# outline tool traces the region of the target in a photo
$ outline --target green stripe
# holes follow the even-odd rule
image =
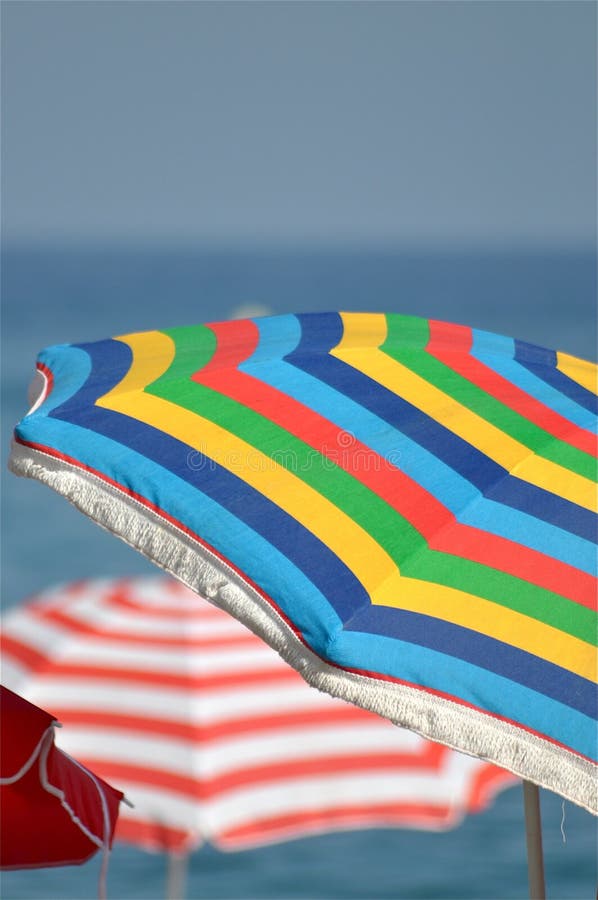
[[[430,383],[511,437],[523,444],[536,454],[594,482],[597,472],[597,462],[591,455],[555,437],[519,413],[513,410],[425,351],[430,337],[428,320],[397,314],[386,315],[388,330],[386,340],[380,349],[393,359],[409,368]]]
[[[286,468],[340,509],[368,533],[388,554],[405,576],[438,583],[466,591],[527,615],[584,640],[593,632],[594,618],[591,611],[566,598],[511,575],[473,561],[431,550],[420,533],[385,501],[358,480],[329,459],[314,451],[312,447],[263,416],[205,386],[190,380],[191,375],[206,364],[212,356],[216,345],[215,337],[209,329],[201,327],[190,329],[172,329],[165,332],[176,344],[176,356],[169,370],[146,390],[216,423]]]

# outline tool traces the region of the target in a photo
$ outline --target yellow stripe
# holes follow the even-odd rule
[[[154,382],[166,371],[174,357],[174,344],[170,337],[159,332],[150,332],[118,338],[133,351],[133,365],[121,383],[97,401],[98,405],[129,415],[167,433],[200,452],[205,452],[210,458],[242,479],[288,513],[313,533],[341,559],[360,581],[370,596],[375,596],[379,582],[388,581],[389,589],[395,596],[398,589],[399,571],[394,561],[373,538],[350,517],[297,476],[245,441],[213,422],[170,401],[145,393],[143,387]]]
[[[171,402],[144,392],[144,387],[154,382],[169,368],[175,353],[175,345],[169,337],[158,331],[119,338],[133,351],[133,365],[123,380],[97,402],[99,406],[123,413],[169,434],[209,457],[245,481],[302,524],[322,541],[359,579],[375,605],[400,607],[469,628],[546,659],[587,678],[592,678],[592,653],[588,659],[587,646],[583,642],[531,618],[476,596],[448,587],[401,576],[393,561],[371,536],[336,507],[301,480],[247,443],[214,423]]]
[[[598,394],[598,367],[592,363],[561,352],[557,352],[557,368],[565,375],[594,394]]]
[[[377,349],[386,339],[387,329],[385,315],[342,313],[344,337],[330,353],[349,364],[400,396],[446,427],[517,477],[591,510],[597,510],[595,487],[592,481],[532,452],[528,448],[473,412],[408,368]],[[363,329],[366,325],[371,344],[364,346]]]
[[[148,331],[117,336],[113,338],[129,346],[133,354],[133,360],[129,369],[121,381],[112,388],[109,392],[98,399],[97,404],[111,409],[110,403],[116,403],[123,394],[143,392],[145,388],[157,381],[171,366],[176,354],[176,346],[173,340],[163,332],[155,331]]]
[[[441,619],[489,636],[538,656],[592,681],[597,681],[597,666],[596,651],[594,646],[532,618],[484,599],[450,587],[402,576],[400,594],[383,604]]]

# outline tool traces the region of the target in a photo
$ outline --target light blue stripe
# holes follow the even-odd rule
[[[426,686],[433,690],[455,696],[476,707],[514,721],[566,745],[585,756],[596,759],[597,749],[597,731],[594,719],[553,699],[487,670],[431,649],[392,638],[360,632],[342,631],[329,652],[329,658],[340,666],[378,672],[400,678],[412,684]]]
[[[282,610],[300,629],[315,652],[323,655],[330,638],[341,626],[341,621],[326,598],[302,571],[274,546],[221,505],[181,478],[135,451],[105,436],[66,421],[38,416],[34,422],[23,420],[16,431],[22,440],[46,445],[79,461],[120,484],[123,483],[123,473],[134,473],[133,489],[206,541],[276,600]]]
[[[528,394],[572,423],[595,434],[598,421],[590,411],[578,405],[551,385],[539,378],[514,359],[515,347],[512,339],[480,330],[472,329],[473,339],[471,355],[485,365]]]
[[[259,342],[252,355],[240,368],[245,368],[248,364],[253,365],[274,361],[278,361],[294,351],[300,343],[302,337],[301,324],[295,315],[288,314],[284,315],[265,317],[252,320],[259,330]]]
[[[274,351],[284,356],[295,349],[301,337],[300,323],[293,315],[253,320],[260,331],[260,341],[254,354],[238,368],[282,391],[320,414],[394,464],[405,474],[420,484],[450,510],[460,522],[516,542],[592,574],[596,567],[596,549],[594,544],[526,514],[486,498],[469,482],[432,454],[381,419],[346,396],[294,366],[273,356]]]

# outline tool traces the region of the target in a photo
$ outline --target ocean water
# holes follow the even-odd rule
[[[97,339],[127,332],[224,319],[243,306],[258,306],[276,313],[338,309],[401,312],[463,323],[567,351],[591,360],[596,358],[596,253],[590,248],[463,248],[396,246],[248,246],[12,245],[2,248],[2,607],[8,608],[51,584],[77,578],[150,572],[153,568],[135,552],[99,528],[42,485],[16,478],[5,471],[12,427],[27,409],[27,387],[33,376],[36,353],[49,344]],[[456,830],[440,834],[397,829],[329,834],[227,855],[206,845],[190,858],[187,897],[239,900],[421,898],[525,898],[527,883],[521,791],[512,787],[497,798],[491,809],[469,818]],[[592,898],[596,894],[596,818],[548,792],[542,792],[547,884],[550,898]],[[4,900],[79,900],[96,896],[99,859],[80,867],[1,873],[0,893]],[[107,891],[112,899],[164,897],[165,858],[117,844],[110,862]]]

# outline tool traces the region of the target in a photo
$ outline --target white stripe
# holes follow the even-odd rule
[[[330,704],[330,698],[318,691],[308,688],[302,683],[284,683],[279,686],[272,683],[265,692],[262,688],[233,689],[200,696],[176,689],[131,686],[124,681],[113,680],[106,684],[90,683],[81,677],[75,685],[68,677],[53,677],[51,682],[43,683],[39,679],[33,690],[28,691],[28,699],[43,707],[54,705],[58,708],[115,712],[146,716],[173,721],[187,721],[193,723],[210,723],[278,711],[288,712],[305,709],[321,708]]]
[[[420,775],[391,775],[385,771],[378,774],[366,773],[291,779],[231,790],[207,801],[198,802],[167,789],[139,787],[132,781],[123,780],[119,786],[134,805],[134,811],[123,810],[121,817],[130,814],[146,815],[173,827],[192,827],[192,822],[208,840],[231,828],[251,824],[257,819],[328,809],[346,809],[353,806],[397,805],[406,804],[417,806],[449,806],[459,811],[458,794],[446,778]]]
[[[14,692],[24,696],[24,691],[30,677],[29,669],[3,652],[1,663],[1,670],[2,684]]]
[[[343,775],[303,778],[227,792],[213,799],[205,811],[207,834],[216,834],[225,829],[243,824],[249,824],[258,817],[286,815],[290,812],[305,812],[320,808],[345,808],[356,805],[397,804],[409,803],[421,806],[426,803],[441,805],[450,802],[455,795],[454,789],[444,781],[435,777],[409,774],[393,776],[384,771],[378,775],[369,773],[361,777],[353,772]]]
[[[185,648],[167,648],[128,644],[101,638],[78,637],[74,639],[45,622],[39,625],[34,621],[20,618],[9,621],[2,630],[4,634],[57,660],[60,650],[60,661],[71,664],[98,665],[107,668],[125,668],[151,672],[158,671],[176,674],[216,674],[271,669],[274,675],[275,671],[294,672],[271,648],[261,642],[225,649],[209,647],[194,648],[191,653]],[[10,651],[4,649],[3,658],[10,658]],[[303,683],[299,675],[295,674],[297,681]]]
[[[125,808],[122,804],[118,819],[143,820],[148,820],[178,829],[201,830],[202,808],[195,801],[168,790],[148,787],[143,787],[122,778],[119,782],[119,789],[124,791],[134,808]]]
[[[119,817],[160,822],[174,828],[198,829],[206,838],[216,838],[219,834],[232,828],[251,824],[258,819],[331,809],[343,810],[355,806],[362,806],[366,817],[368,808],[379,804],[448,807],[456,814],[462,810],[459,798],[464,796],[452,779],[455,773],[436,775],[393,775],[384,770],[379,773],[352,773],[318,777],[289,779],[231,790],[207,801],[197,801],[166,788],[141,786],[126,779],[119,781],[119,786],[134,805],[133,809],[122,809]],[[468,774],[466,765],[460,773],[464,782]],[[481,761],[474,761],[474,768],[482,766]]]
[[[26,646],[50,656],[54,659],[59,659],[63,647],[67,646],[71,638],[70,634],[60,627],[45,620],[39,620],[28,615],[11,613],[2,619],[2,635],[18,640]],[[4,649],[3,656],[8,652]]]
[[[251,632],[232,617],[219,611],[217,616],[207,615],[202,607],[193,616],[181,615],[179,609],[172,610],[172,615],[144,618],[142,610],[126,610],[111,607],[103,597],[101,603],[96,603],[92,597],[76,598],[58,607],[53,597],[49,603],[38,603],[30,610],[13,610],[4,618],[4,624],[13,628],[20,619],[34,629],[40,627],[42,623],[78,640],[85,636],[72,628],[78,625],[97,630],[98,637],[108,631],[116,632],[124,638],[128,636],[180,639],[180,640],[205,638],[226,640],[246,637],[252,639]],[[43,619],[44,613],[58,608],[73,623],[73,627]],[[35,616],[34,609],[39,612]]]
[[[412,733],[396,728],[381,719],[381,727],[318,727],[269,731],[263,735],[250,736],[246,735],[199,744],[174,738],[158,738],[115,729],[85,729],[66,723],[60,738],[60,746],[70,754],[82,758],[90,757],[108,762],[125,762],[132,765],[146,766],[201,779],[208,779],[252,766],[357,755],[361,753],[375,756],[404,752],[417,757],[425,742]]]

